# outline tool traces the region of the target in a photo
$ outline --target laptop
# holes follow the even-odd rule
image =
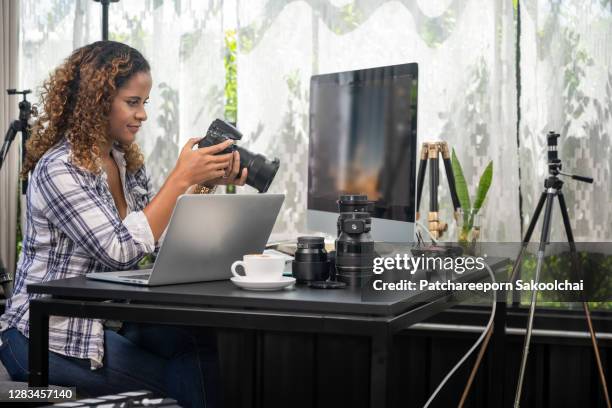
[[[239,194],[207,195],[192,194],[180,196],[174,209],[158,255],[152,269],[146,269],[112,272],[90,273],[85,276],[90,279],[148,286],[152,286],[228,279],[232,276],[230,268],[232,263],[250,253],[262,253],[269,237],[284,199],[284,194]]]

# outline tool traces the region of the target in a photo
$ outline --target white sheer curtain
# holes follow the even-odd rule
[[[38,100],[38,89],[51,73],[74,49],[91,42],[101,39],[101,4],[88,0],[21,0],[20,21],[20,58],[19,71],[21,76],[20,83],[22,87],[31,88],[34,92],[33,99]]]
[[[88,0],[20,0],[19,23],[19,89],[30,89],[34,92],[27,98],[35,105],[39,102],[40,88],[43,82],[49,75],[74,49],[101,38],[101,9],[99,4]],[[21,225],[25,223],[25,201],[21,199]]]
[[[14,96],[8,96],[5,89],[18,87],[18,68],[17,64],[19,36],[19,2],[5,1],[0,4],[0,53],[1,57],[0,72],[0,99],[1,103],[0,112],[0,136],[4,143],[4,135],[11,122],[18,118],[18,103],[21,99]],[[18,216],[17,210],[18,196],[18,183],[20,144],[20,137],[16,137],[0,173],[0,260],[10,275],[14,276],[16,255],[16,231]]]
[[[563,189],[576,241],[612,241],[612,147],[612,46],[612,1],[564,2],[540,0],[531,2],[521,2],[521,32],[520,36],[521,56],[521,90],[520,151],[521,185],[523,200],[524,225],[527,226],[543,189],[543,182],[548,174],[546,133],[552,129],[559,133],[559,155],[565,172],[591,176],[595,184],[586,184],[566,178]],[[560,241],[566,240],[558,206],[555,202],[551,240]]]
[[[498,220],[519,220],[518,197],[518,158],[516,146],[516,124],[515,33],[512,3],[500,0],[487,2],[463,0],[447,1],[280,1],[238,1],[239,42],[238,65],[238,123],[253,149],[282,157],[281,168],[269,191],[286,192],[287,198],[275,229],[276,233],[303,231],[306,208],[309,78],[314,74],[410,62],[419,62],[419,89],[418,124],[419,141],[446,140],[456,149],[473,195],[480,175],[489,160],[494,160],[494,179],[483,214],[484,239],[495,241],[511,241],[520,239],[520,222],[498,222]],[[452,204],[443,178],[439,195],[440,207],[444,218],[451,224]],[[425,213],[428,207],[428,194],[425,188],[421,208]],[[455,237],[452,229],[446,237]]]
[[[123,1],[111,5],[109,32],[110,38],[130,45],[142,52],[151,65],[153,85],[147,110],[149,116],[137,140],[144,152],[147,168],[152,177],[154,187],[159,188],[174,165],[181,147],[190,137],[203,136],[214,118],[223,118],[225,77],[224,54],[223,1],[206,1]]]
[[[281,168],[270,191],[287,193],[287,199],[274,231],[294,233],[305,229],[309,78],[314,74],[409,62],[419,62],[419,141],[446,140],[456,149],[464,168],[472,194],[488,160],[494,160],[494,180],[483,210],[483,239],[491,241],[519,241],[522,215],[523,228],[528,224],[545,176],[545,133],[552,128],[561,132],[561,156],[566,170],[594,176],[595,186],[568,181],[564,188],[577,240],[607,240],[612,236],[612,216],[608,209],[612,196],[612,178],[610,174],[610,136],[612,125],[612,52],[609,45],[612,34],[612,5],[610,1],[564,2],[545,0],[521,2],[520,85],[516,81],[516,10],[510,1],[446,0],[427,1],[411,0],[292,0],[124,1],[110,5],[110,37],[139,48],[152,64],[154,82],[148,120],[140,138],[156,188],[171,169],[179,149],[187,138],[204,133],[212,119],[223,116],[225,32],[237,25],[238,125],[245,135],[244,147],[282,159]],[[55,66],[75,48],[100,38],[100,5],[90,0],[21,0],[20,86],[35,89]],[[443,220],[451,222],[451,202],[443,177],[439,195]],[[427,184],[420,211],[428,210]],[[552,238],[563,239],[563,232],[556,228]],[[517,104],[520,108],[519,136],[517,141]],[[522,94],[517,102],[517,84]],[[445,237],[455,237],[452,230]]]
[[[213,118],[223,117],[225,76],[224,55],[223,2],[219,0],[204,1],[125,1],[111,3],[109,9],[109,38],[126,43],[140,50],[151,64],[154,84],[147,110],[149,117],[139,136],[138,142],[142,146],[155,189],[159,188],[168,172],[173,167],[180,148],[188,138],[204,134]],[[88,0],[22,0],[21,21],[22,25],[20,46],[22,85],[33,89],[40,86],[54,68],[76,48],[101,39],[101,4]]]

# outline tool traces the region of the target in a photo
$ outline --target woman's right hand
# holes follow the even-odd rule
[[[234,142],[230,140],[208,147],[193,150],[193,147],[202,139],[198,138],[190,138],[184,146],[181,151],[174,169],[175,176],[177,177],[188,186],[201,183],[205,183],[209,181],[214,180],[225,175],[231,165],[232,153],[220,155],[214,155],[220,152],[231,146]]]

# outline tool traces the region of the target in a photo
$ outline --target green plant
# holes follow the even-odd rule
[[[459,236],[459,241],[466,241],[474,225],[474,217],[477,215],[483,204],[492,181],[493,169],[493,161],[489,162],[481,176],[478,185],[472,206],[467,184],[464,175],[462,167],[458,159],[454,149],[452,151],[451,163],[454,175],[457,194],[463,213],[463,220],[462,229]]]
[[[226,120],[235,124],[237,120],[237,64],[236,60],[237,54],[236,30],[227,30],[225,33],[225,56],[224,60],[225,70],[225,98],[224,115]]]

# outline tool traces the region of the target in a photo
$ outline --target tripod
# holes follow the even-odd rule
[[[7,92],[10,95],[23,95],[23,99],[19,104],[19,111],[20,109],[19,119],[15,120],[10,124],[0,151],[0,171],[8,153],[11,145],[15,138],[20,131],[22,135],[22,164],[25,160],[26,150],[25,146],[30,134],[29,121],[32,114],[36,114],[35,109],[27,99],[27,94],[31,93],[31,90],[18,91],[14,89],[8,89]],[[10,297],[12,290],[10,286],[11,279],[7,272],[1,259],[0,260],[0,284],[3,288],[6,298]],[[21,190],[24,194],[27,189],[27,176],[23,177]]]
[[[546,246],[548,244],[554,199],[558,198],[562,217],[567,238],[569,244],[573,267],[577,267],[577,257],[576,248],[566,204],[562,191],[563,181],[558,178],[559,175],[568,176],[575,180],[588,183],[594,183],[592,178],[561,173],[562,164],[557,155],[557,140],[560,135],[550,131],[547,136],[549,177],[544,181],[544,190],[541,195],[522,243],[521,248],[513,267],[511,278],[511,282],[515,282],[524,254],[536,225],[542,209],[546,204],[541,236],[537,254],[537,262],[534,287],[539,283],[541,269],[543,263]],[[514,407],[519,407],[529,348],[537,299],[537,290],[533,289],[531,294],[530,307],[523,353],[514,403]],[[587,302],[583,300],[583,306],[597,362],[600,379],[602,383],[607,406],[611,407],[603,368]]]
[[[31,93],[31,90],[18,91],[14,89],[8,89],[7,92],[10,95],[14,95],[18,94],[23,95],[23,99],[19,104],[19,119],[13,121],[9,126],[4,142],[0,151],[0,170],[8,154],[10,147],[16,136],[20,131],[22,134],[22,163],[25,162],[26,150],[25,146],[30,134],[29,120],[32,115],[36,115],[35,109],[27,99],[27,94]],[[27,190],[27,176],[24,176],[22,183],[22,191],[24,195]]]
[[[430,209],[428,217],[428,228],[433,238],[439,238],[447,228],[447,224],[439,220],[437,191],[439,184],[439,156],[442,155],[451,197],[453,203],[455,220],[459,220],[459,215],[458,210],[460,207],[459,199],[457,195],[451,162],[449,148],[447,142],[423,142],[422,147],[420,161],[417,179],[417,207],[416,220],[420,218],[419,210],[425,174],[427,166],[427,162],[430,161]]]

